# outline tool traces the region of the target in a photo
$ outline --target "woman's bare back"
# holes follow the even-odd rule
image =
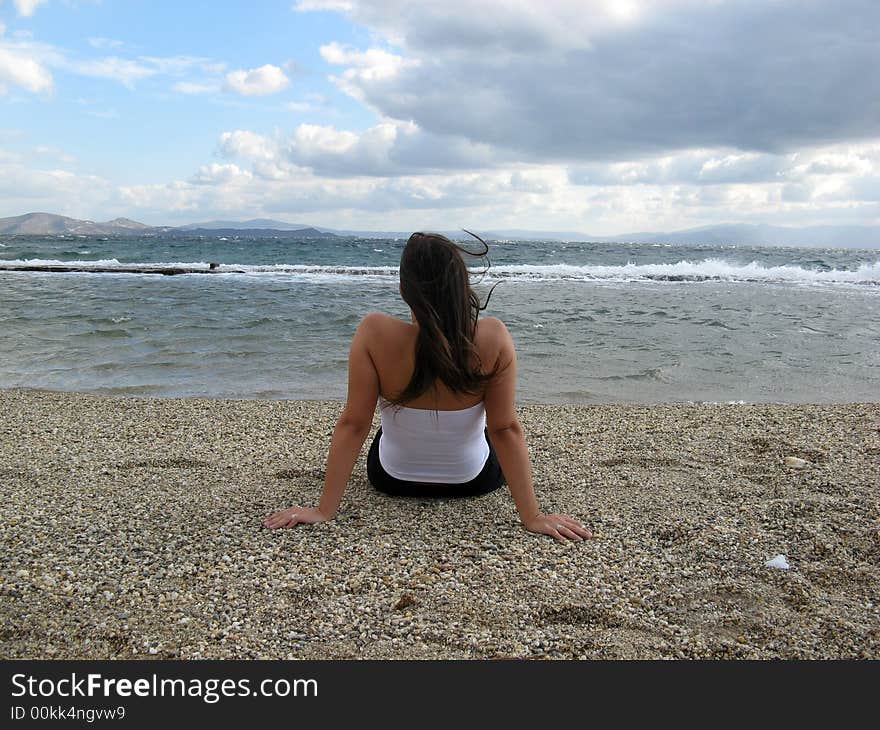
[[[418,330],[418,325],[379,313],[367,315],[373,319],[372,330],[373,336],[368,346],[370,355],[379,378],[379,393],[384,399],[391,400],[406,387],[412,377],[415,360],[415,347]],[[457,410],[472,407],[483,400],[483,394],[461,394],[451,392],[446,385],[438,381],[435,386],[414,399],[406,403],[406,407],[422,409]],[[478,320],[474,343],[484,370],[490,370],[498,359],[501,349],[501,341],[497,334],[501,322],[493,317]]]

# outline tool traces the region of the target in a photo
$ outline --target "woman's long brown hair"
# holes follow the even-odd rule
[[[399,406],[421,395],[439,380],[455,393],[476,394],[499,372],[498,362],[490,371],[484,371],[474,341],[479,312],[486,308],[494,286],[483,305],[471,287],[469,272],[462,255],[485,257],[489,246],[478,236],[465,230],[483,245],[483,250],[475,253],[457,245],[443,235],[417,232],[410,237],[402,253],[400,265],[400,289],[402,297],[411,309],[419,328],[416,344],[414,370],[409,383],[391,402]]]

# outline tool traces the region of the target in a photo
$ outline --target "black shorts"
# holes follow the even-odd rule
[[[367,458],[367,473],[370,483],[379,491],[394,496],[433,497],[458,497],[483,495],[495,490],[502,486],[505,482],[495,451],[488,437],[488,430],[483,431],[489,445],[490,453],[482,470],[475,478],[465,483],[451,484],[422,484],[398,479],[388,474],[382,466],[379,459],[379,442],[382,431],[380,426],[373,440]]]

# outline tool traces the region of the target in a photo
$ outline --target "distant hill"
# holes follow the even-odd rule
[[[565,233],[518,230],[494,230],[485,234],[495,239],[566,241],[583,241],[609,243],[634,243],[688,245],[715,245],[724,244],[737,245],[847,248],[880,248],[880,226],[816,226],[799,228],[749,224],[720,224],[669,232],[646,232],[624,233],[611,236],[600,236],[570,232]]]
[[[36,235],[57,234],[77,234],[86,235],[129,234],[155,230],[150,226],[125,218],[117,218],[113,220],[104,222],[96,222],[88,220],[80,220],[63,216],[41,212],[37,212],[14,217],[0,218],[0,234],[32,234]]]
[[[593,239],[598,241],[617,242],[684,244],[694,245],[707,244],[728,244],[762,246],[822,247],[843,248],[880,248],[880,226],[818,226],[798,228],[748,224],[722,224],[664,233],[649,232],[633,233]]]
[[[165,229],[155,235],[165,237],[173,237],[182,235],[191,236],[202,236],[234,238],[239,237],[262,238],[272,237],[287,239],[295,238],[322,239],[338,238],[335,234],[326,232],[312,227],[293,229],[249,228],[181,228]]]
[[[328,230],[302,224],[289,223],[276,220],[259,218],[261,219],[253,219],[241,222],[217,220],[200,223],[195,223],[177,227],[181,230],[206,229],[266,229],[288,231],[292,231],[303,230],[309,228],[314,228],[319,231]]]
[[[639,232],[602,236],[572,231],[543,231],[523,229],[473,229],[475,233],[487,240],[560,241],[576,241],[606,243],[634,243],[688,245],[712,245],[727,244],[734,245],[850,248],[880,248],[880,226],[819,226],[799,228],[748,224],[720,224],[668,232]],[[353,236],[372,238],[406,239],[412,233],[403,231],[369,231],[324,229],[341,236]],[[435,231],[455,240],[463,241],[474,240],[461,230],[451,231]]]
[[[605,236],[597,236],[579,232],[541,231],[518,229],[473,230],[486,240],[581,241],[607,243],[645,243],[649,244],[708,245],[728,244],[735,245],[852,248],[880,248],[880,226],[817,226],[800,228],[745,224],[721,224],[668,232],[639,232]],[[343,230],[289,223],[268,219],[254,219],[242,222],[228,221],[211,221],[176,227],[166,226],[151,226],[126,218],[117,218],[103,223],[40,212],[13,217],[0,218],[0,234],[40,235],[63,234],[96,235],[145,235],[171,237],[177,235],[223,237],[330,238],[345,236],[368,238],[407,239],[413,231],[379,231]],[[437,231],[453,239],[463,241],[474,240],[460,230]]]
[[[37,212],[14,217],[0,218],[0,234],[16,235],[111,235],[115,236],[130,235],[146,235],[166,237],[185,235],[190,236],[232,237],[327,238],[335,238],[334,234],[310,226],[289,227],[276,229],[260,226],[246,227],[242,224],[232,223],[227,227],[200,227],[193,225],[180,227],[160,226],[151,226],[126,218],[118,218],[104,222],[77,219],[48,213]],[[263,219],[247,223],[267,223],[274,222]],[[279,223],[284,227],[290,224]]]

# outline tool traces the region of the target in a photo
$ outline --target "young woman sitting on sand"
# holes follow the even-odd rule
[[[358,326],[350,348],[348,398],[331,440],[323,493],[317,508],[293,507],[271,514],[263,524],[270,529],[323,522],[334,518],[355,463],[370,430],[377,401],[381,400],[381,426],[372,442],[367,461],[368,479],[377,490],[397,496],[444,497],[482,495],[499,488],[506,480],[525,529],[563,541],[593,537],[583,525],[567,515],[541,513],[536,500],[525,437],[515,410],[516,352],[506,325],[496,318],[478,319],[481,304],[470,286],[469,273],[462,254],[485,256],[488,246],[479,255],[466,251],[439,234],[413,233],[403,250],[400,266],[400,294],[412,312],[412,323],[378,313],[369,313]]]

